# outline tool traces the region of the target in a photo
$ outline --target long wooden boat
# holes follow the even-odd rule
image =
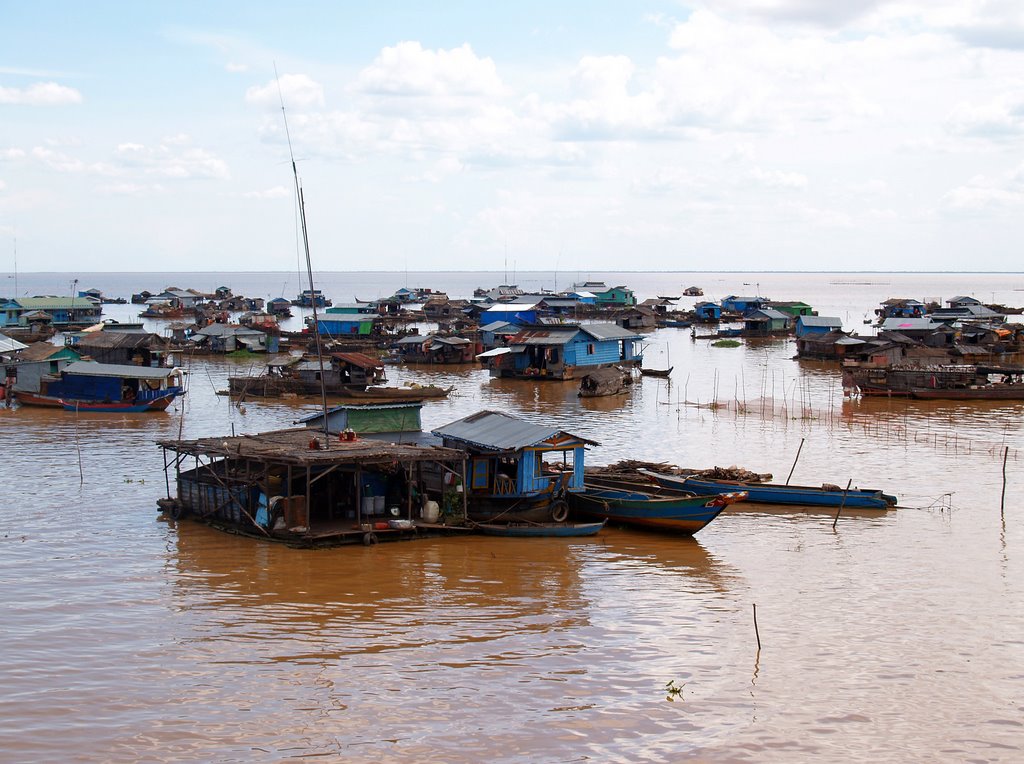
[[[668,378],[675,367],[670,367],[666,369],[652,369],[640,368],[640,372],[642,376],[647,376],[663,378]]]
[[[654,480],[658,485],[692,492],[699,495],[715,495],[728,491],[746,491],[748,501],[760,503],[809,506],[823,506],[886,509],[897,505],[897,497],[875,489],[832,490],[820,487],[785,485],[710,479],[683,475],[669,475],[641,469],[641,473]]]
[[[1018,383],[1012,383],[1004,384],[994,383],[985,385],[954,388],[910,388],[910,396],[916,399],[935,400],[1024,400],[1024,384]]]
[[[716,518],[728,505],[744,500],[747,495],[741,490],[709,496],[697,496],[692,493],[648,484],[601,480],[588,475],[585,479],[585,490],[571,495],[575,511],[588,516],[599,517],[615,523],[648,529],[668,531],[685,535],[695,534]]]
[[[38,381],[37,389],[14,389],[14,399],[22,405],[104,413],[133,413],[165,410],[176,397],[184,394],[181,369],[77,361],[66,366],[57,374],[45,375]]]
[[[579,537],[596,535],[605,525],[605,520],[597,522],[529,523],[480,523],[475,526],[482,534],[494,536],[534,538],[541,537]]]

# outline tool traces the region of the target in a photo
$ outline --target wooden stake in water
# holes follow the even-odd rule
[[[761,649],[761,643],[759,635],[756,612],[756,602],[753,605],[753,620],[755,631],[755,636],[757,641],[758,653]]]
[[[1006,467],[1009,447],[1007,445],[1004,449],[1004,456],[1002,466],[1002,481],[1001,504],[1001,516],[1004,512],[1005,500],[1006,478]]]
[[[843,493],[842,499],[835,516],[832,528],[835,530],[841,512],[845,504],[851,484],[852,484],[852,477],[848,482],[847,486]]]
[[[801,442],[798,449],[793,465],[787,478],[785,484],[788,485],[791,478],[800,455],[805,438],[801,438]]]

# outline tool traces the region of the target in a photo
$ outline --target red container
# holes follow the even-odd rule
[[[386,522],[374,522],[374,529],[379,530],[386,530],[390,528],[389,523],[385,521]]]

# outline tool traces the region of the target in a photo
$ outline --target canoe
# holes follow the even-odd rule
[[[599,517],[615,523],[648,529],[668,531],[685,535],[695,534],[716,518],[728,505],[744,500],[747,495],[741,491],[727,492],[712,496],[697,496],[692,493],[658,486],[618,481],[604,481],[587,476],[584,482],[584,491],[570,494],[575,511],[588,516]]]
[[[668,378],[675,367],[670,367],[666,369],[651,369],[641,368],[640,372],[642,376],[646,376]]]
[[[475,527],[486,535],[509,537],[576,537],[596,535],[605,525],[605,521],[581,523],[532,523],[528,524],[516,523],[478,523]]]
[[[709,479],[691,476],[663,474],[641,469],[641,473],[653,479],[658,485],[692,492],[699,495],[715,495],[727,491],[745,491],[748,495],[747,501],[759,503],[810,506],[824,506],[885,509],[897,505],[897,497],[875,489],[832,490],[818,487],[771,484]]]

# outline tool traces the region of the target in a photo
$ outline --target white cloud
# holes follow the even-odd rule
[[[493,59],[477,57],[469,44],[448,50],[425,50],[418,41],[406,41],[383,49],[371,65],[360,72],[355,89],[367,93],[412,96],[491,96],[500,94],[502,87]]]
[[[807,177],[799,173],[776,170],[766,170],[756,166],[750,173],[750,178],[764,187],[776,189],[800,189],[806,187],[808,181]]]
[[[283,186],[277,186],[263,190],[245,192],[241,194],[242,198],[257,199],[261,200],[285,198],[291,195],[291,190]]]
[[[323,86],[305,74],[284,74],[277,80],[272,80],[262,86],[254,86],[247,89],[244,99],[250,104],[263,107],[280,108],[282,97],[286,108],[304,110],[323,108],[325,101]]]
[[[1,178],[0,180],[0,192],[2,192],[6,187],[6,183]]]
[[[0,104],[39,106],[56,106],[82,103],[83,98],[78,90],[52,82],[35,83],[24,89],[4,87],[0,87]]]
[[[1024,131],[1024,93],[1002,95],[987,103],[979,105],[964,103],[958,104],[946,120],[946,127],[952,134],[957,135],[999,140],[1021,135]]]
[[[244,73],[249,71],[250,67],[248,64],[232,62],[227,62],[225,66],[226,71],[233,73]]]
[[[26,152],[22,149],[11,147],[12,148],[0,149],[0,160],[11,160],[23,158],[26,156]]]
[[[162,193],[166,190],[161,184],[143,184],[126,182],[124,183],[100,184],[96,190],[100,193],[113,196],[150,196],[156,194]]]
[[[964,184],[949,191],[942,197],[940,205],[947,212],[973,214],[1019,208],[1024,206],[1024,163],[1014,169],[994,177],[982,175],[977,175]]]
[[[153,147],[132,143],[120,144],[115,151],[115,161],[120,169],[128,173],[172,179],[208,179],[225,180],[231,176],[226,162],[204,149],[183,146],[181,137],[177,136],[169,143],[165,142]]]

